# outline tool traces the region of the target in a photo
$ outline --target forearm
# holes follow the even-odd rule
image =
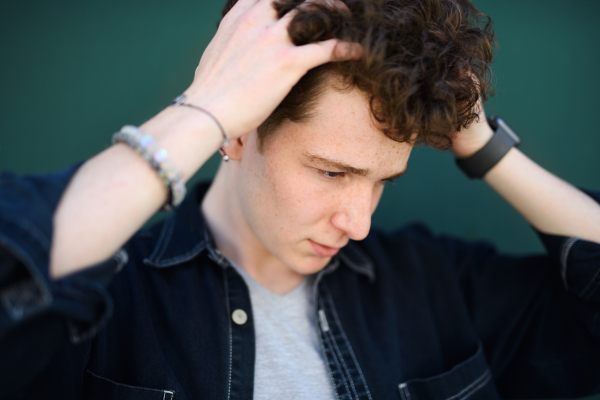
[[[229,140],[233,140],[257,128],[266,119],[303,75],[309,70],[324,63],[359,58],[362,52],[360,45],[343,42],[335,39],[299,46],[293,45],[288,34],[288,26],[295,13],[289,13],[279,20],[275,17],[271,1],[259,2],[245,0],[237,3],[222,21],[218,31],[203,55],[191,86],[186,90],[187,102],[208,110],[222,125]],[[115,145],[85,163],[74,177],[65,191],[54,216],[54,229],[51,253],[51,276],[58,278],[108,258],[121,246],[164,204],[168,192],[156,174],[143,158],[124,145]],[[218,148],[222,141],[222,135],[216,124],[203,112],[185,107],[170,107],[140,127],[143,132],[152,136],[160,148],[166,149],[175,168],[182,172],[185,180],[189,179]]]
[[[491,187],[514,207],[532,225],[541,232],[565,236],[573,236],[600,243],[600,205],[584,193],[573,186],[557,177],[538,165],[514,147],[506,154],[504,158],[485,175],[484,179]]]
[[[124,144],[116,144],[86,162],[74,176],[64,193],[54,215],[50,271],[52,277],[58,278],[107,259],[127,241],[167,200],[168,190],[157,174],[141,156]],[[159,146],[166,149],[173,164],[183,175],[185,180],[189,179],[217,149],[221,142],[221,135],[215,123],[198,111],[181,107],[176,108],[170,107],[139,127],[143,132],[154,137]]]

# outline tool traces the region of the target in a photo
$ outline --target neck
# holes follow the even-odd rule
[[[222,164],[219,169],[212,184],[204,198],[200,207],[206,221],[215,241],[216,246],[220,252],[245,270],[252,278],[271,291],[278,294],[285,294],[299,285],[305,277],[289,268],[270,252],[256,235],[244,214],[240,196],[236,189],[239,163],[231,160],[227,165]]]

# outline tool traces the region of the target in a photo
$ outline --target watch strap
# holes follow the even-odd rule
[[[502,119],[491,116],[487,119],[489,124],[495,132],[493,136],[483,148],[470,157],[461,159],[457,158],[456,163],[470,179],[481,178],[502,159],[511,148],[520,144],[520,139],[506,124]]]

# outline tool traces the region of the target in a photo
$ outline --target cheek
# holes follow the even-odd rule
[[[311,225],[321,220],[326,212],[326,192],[315,182],[314,177],[310,176],[311,171],[304,167],[296,167],[294,168],[279,168],[271,169],[269,173],[273,175],[272,184],[272,204],[284,217],[286,221],[291,222],[298,227]]]

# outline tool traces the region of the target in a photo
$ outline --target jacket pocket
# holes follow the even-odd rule
[[[87,370],[85,376],[85,380],[82,399],[89,400],[175,400],[175,392],[172,390],[166,390],[146,388],[118,383],[97,375]]]
[[[495,400],[499,398],[494,387],[492,375],[486,362],[481,343],[478,343],[478,347],[476,353],[465,361],[457,365],[450,370],[442,374],[432,377],[424,379],[413,379],[398,385],[400,400]]]

